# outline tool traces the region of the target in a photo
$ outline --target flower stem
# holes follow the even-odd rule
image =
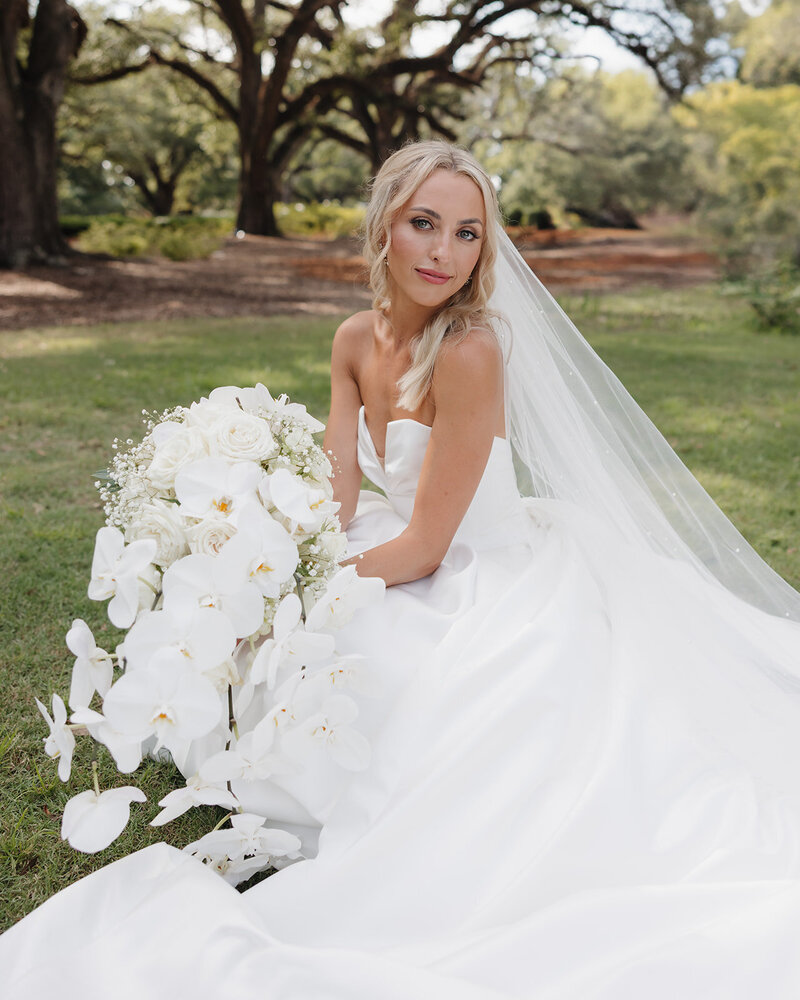
[[[233,812],[229,812],[216,824],[211,832],[216,832],[222,827],[224,823],[231,819],[234,814]]]
[[[148,580],[140,576],[137,578],[138,582],[142,583],[147,587],[155,594],[157,598],[160,597],[160,591]]]
[[[91,763],[92,767],[92,774],[93,784],[95,793],[99,798],[100,794],[98,772],[98,762],[96,758],[94,758]]]
[[[306,619],[306,615],[303,597],[304,593],[304,589],[301,577],[296,573],[294,574],[295,584],[295,588],[301,603],[301,620],[305,625]]]
[[[234,714],[232,688],[230,684],[228,686],[228,696],[229,728],[233,733],[238,741],[239,738],[239,733],[237,721]],[[230,745],[230,741],[229,740],[228,749]]]

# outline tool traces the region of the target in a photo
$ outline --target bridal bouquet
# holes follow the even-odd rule
[[[278,781],[314,767],[321,754],[350,771],[367,767],[370,747],[353,724],[358,714],[360,657],[337,655],[335,632],[358,608],[382,597],[382,581],[358,578],[353,567],[338,567],[345,545],[330,484],[331,465],[312,435],[323,427],[299,404],[255,388],[222,387],[196,403],[145,417],[146,434],[140,444],[115,442],[112,466],[96,484],[105,505],[106,523],[97,533],[88,594],[94,600],[107,600],[110,623],[128,632],[113,655],[98,647],[85,621],[76,620],[65,637],[75,659],[67,707],[57,693],[52,697],[52,715],[36,700],[49,728],[44,751],[58,762],[59,778],[68,781],[76,735],[87,734],[108,748],[120,773],[134,773],[145,755],[169,757],[186,777],[185,786],[166,795],[151,825],[160,826],[195,806],[216,805],[229,810],[227,827],[215,829],[187,848],[235,884],[268,867],[280,866],[302,856],[300,839],[241,806],[238,796],[249,782]],[[93,759],[94,787],[69,799],[63,814],[62,837],[78,850],[91,853],[107,847],[127,825],[132,803],[146,801],[143,791],[132,785],[100,791],[97,764]]]

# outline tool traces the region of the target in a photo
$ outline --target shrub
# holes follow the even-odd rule
[[[787,334],[800,335],[800,269],[793,265],[785,264],[749,282],[747,289],[748,302],[756,314],[758,327],[765,331],[774,331]]]
[[[146,254],[151,248],[151,240],[145,223],[133,221],[119,222],[104,220],[95,220],[79,236],[77,242],[79,249],[89,253],[100,253],[118,257],[134,257]]]
[[[195,219],[183,217],[166,220],[157,220],[159,225],[156,242],[158,251],[169,259],[179,261],[206,258],[220,247],[225,237],[230,233],[232,226],[231,221],[226,219]]]
[[[79,231],[77,242],[79,249],[89,253],[101,253],[124,258],[159,254],[173,260],[188,260],[206,257],[219,248],[232,227],[232,220],[220,218],[175,217],[155,219],[135,219],[122,216],[106,216],[93,219],[88,226]]]
[[[344,206],[337,202],[327,202],[291,203],[280,203],[275,206],[276,219],[285,235],[322,235],[332,238],[353,235],[363,223],[364,211],[363,206]]]

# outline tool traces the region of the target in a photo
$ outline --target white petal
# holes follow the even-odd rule
[[[121,834],[129,819],[131,801],[145,802],[147,798],[141,790],[131,785],[102,792],[99,797],[91,790],[83,792],[69,800],[65,807],[62,821],[61,836],[74,848],[85,853],[95,853],[107,847]]]
[[[281,641],[298,625],[301,616],[302,606],[299,597],[292,591],[283,598],[276,612],[273,623],[273,633],[276,640]]]
[[[91,658],[96,647],[96,643],[92,633],[85,621],[81,619],[75,619],[66,635],[66,643],[71,652],[77,657]]]

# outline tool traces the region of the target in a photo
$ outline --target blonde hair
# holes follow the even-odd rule
[[[487,306],[495,286],[494,267],[497,251],[497,233],[500,220],[497,196],[490,178],[469,152],[442,140],[429,140],[406,145],[388,157],[373,180],[365,221],[364,255],[370,270],[370,283],[373,293],[373,307],[387,319],[391,302],[386,260],[391,241],[391,224],[402,207],[433,172],[442,169],[467,176],[476,184],[482,193],[486,215],[486,224],[479,257],[470,280],[457,291],[437,310],[411,345],[412,365],[398,381],[398,406],[415,411],[429,391],[439,350],[445,339],[463,339],[475,326],[491,330],[496,314]]]

